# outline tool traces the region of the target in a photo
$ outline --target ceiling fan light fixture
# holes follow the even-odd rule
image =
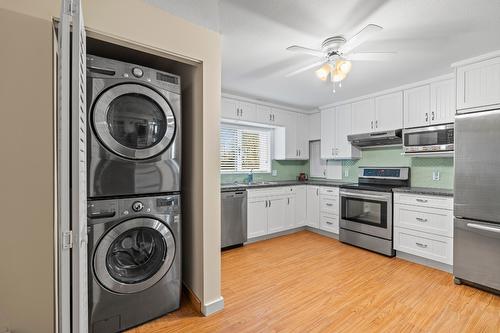
[[[352,68],[352,64],[350,61],[346,60],[338,60],[336,64],[336,71],[344,74],[348,74],[351,70]]]
[[[331,70],[331,66],[329,64],[325,64],[317,70],[315,71],[316,75],[320,80],[325,81],[326,81]]]
[[[332,70],[331,77],[332,82],[339,82],[345,79],[346,78],[346,74],[342,72],[341,72],[336,69],[337,70],[333,71]]]

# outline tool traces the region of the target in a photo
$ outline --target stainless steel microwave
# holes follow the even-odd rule
[[[403,151],[406,153],[433,152],[439,152],[454,151],[454,124],[445,124],[445,125],[422,127],[403,130]]]

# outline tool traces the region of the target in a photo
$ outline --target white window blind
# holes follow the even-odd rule
[[[220,169],[222,173],[246,173],[251,171],[256,172],[271,173],[271,130],[266,128],[250,127],[221,123],[220,142],[220,152],[221,164]]]

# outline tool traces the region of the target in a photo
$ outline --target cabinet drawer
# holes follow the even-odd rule
[[[450,210],[422,207],[409,205],[395,204],[394,209],[394,226],[411,229],[419,231],[426,232],[448,237],[453,237],[453,212]]]
[[[320,187],[319,193],[322,195],[331,196],[338,196],[339,194],[339,188],[337,187]]]
[[[287,191],[288,187],[269,187],[271,188],[250,189],[247,190],[247,197],[250,198],[256,198],[273,196],[277,196],[284,195],[288,193]]]
[[[334,213],[334,214],[338,213],[339,209],[339,205],[338,198],[334,197],[325,196],[321,196],[320,199],[320,210],[321,212],[330,213]]]
[[[394,227],[394,247],[397,251],[401,251],[451,265],[453,261],[453,239],[448,237],[439,236],[420,232],[404,228]]]
[[[436,208],[446,209],[453,210],[453,198],[451,197],[438,196],[420,195],[404,193],[394,193],[394,202],[397,204],[407,204],[417,206]]]
[[[321,214],[320,217],[320,229],[326,231],[331,232],[337,234],[339,233],[339,221],[338,216],[334,215],[326,214]]]

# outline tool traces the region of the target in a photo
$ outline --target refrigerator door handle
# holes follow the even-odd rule
[[[472,223],[467,223],[467,227],[475,229],[479,229],[480,230],[493,232],[498,233],[500,233],[500,228],[496,228],[494,227],[488,226]]]

